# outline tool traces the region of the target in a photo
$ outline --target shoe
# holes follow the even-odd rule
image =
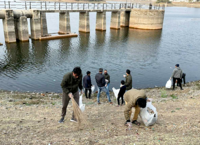
[[[111,105],[114,103],[110,102]]]
[[[98,106],[99,105],[102,103],[98,102]]]
[[[63,123],[64,121],[64,117],[62,117],[59,122],[59,123]]]
[[[185,89],[180,89],[183,90]]]
[[[75,119],[70,119],[71,122],[73,122],[77,123],[77,120]]]

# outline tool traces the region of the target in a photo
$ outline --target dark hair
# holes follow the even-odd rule
[[[78,75],[79,76],[80,76],[82,72],[80,67],[75,67],[73,70],[74,74]]]
[[[144,108],[146,107],[146,99],[142,98],[139,98],[136,102],[136,103],[139,107]]]
[[[103,72],[103,68],[99,68],[99,72]]]
[[[179,64],[174,65],[178,67],[179,67]]]
[[[121,84],[124,85],[125,83],[124,79],[123,81],[122,79]]]
[[[87,71],[86,75],[87,73],[87,75],[91,73],[90,71]]]
[[[130,70],[128,68],[126,71],[127,74],[130,74]]]

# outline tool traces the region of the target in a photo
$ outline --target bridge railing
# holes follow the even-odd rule
[[[149,5],[140,3],[74,3],[56,2],[49,2],[23,1],[0,1],[0,10],[3,9],[24,9],[28,10],[29,9],[48,10],[105,10],[130,9],[136,8],[143,9],[149,9]],[[165,6],[163,5],[152,5],[152,8],[150,9],[155,9],[160,10],[165,9]]]

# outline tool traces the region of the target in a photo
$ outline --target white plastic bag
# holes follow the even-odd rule
[[[85,111],[85,104],[82,103],[82,95],[80,95],[79,100],[79,107],[83,113],[84,109]]]
[[[95,86],[93,84],[91,88],[92,93],[93,95],[95,88]]]
[[[116,89],[113,87],[112,89],[114,94],[117,100],[118,97],[118,94],[120,90],[121,89]]]
[[[155,124],[157,120],[157,116],[158,116],[156,109],[152,104],[151,102],[147,102],[146,108],[141,108],[140,111],[140,118],[141,116],[143,123],[144,121],[145,126],[150,126]]]
[[[165,86],[167,88],[171,88],[172,84],[171,78],[170,80],[168,80]]]

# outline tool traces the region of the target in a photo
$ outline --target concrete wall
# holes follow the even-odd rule
[[[128,27],[129,26],[130,12],[131,11],[122,11],[120,17],[120,26],[124,27]]]
[[[90,31],[90,27],[89,16],[89,12],[80,12],[79,17],[79,30],[80,32],[84,32],[89,33]]]
[[[96,21],[96,30],[102,31],[106,31],[106,12],[97,12]]]
[[[145,29],[162,29],[163,25],[164,15],[164,10],[153,10],[137,9],[132,9],[131,12],[130,17],[130,21],[129,26],[130,28]]]
[[[5,14],[3,21],[4,32],[5,40],[7,43],[17,42],[16,41],[15,29],[14,25],[15,27],[14,22],[14,15],[12,10],[4,10],[4,14]]]
[[[119,11],[117,12],[112,12],[111,19],[110,28],[113,29],[120,29],[120,12]]]
[[[21,41],[29,41],[28,25],[27,18],[26,16],[22,16],[19,18],[15,18],[15,27],[16,39],[20,40]]]
[[[59,13],[59,32],[60,34],[64,34],[71,33],[70,20],[70,16],[69,12],[64,12],[66,13]]]

